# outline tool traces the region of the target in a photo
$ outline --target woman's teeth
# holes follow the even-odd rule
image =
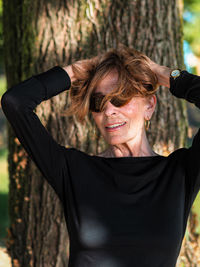
[[[126,122],[125,122],[121,124],[115,124],[111,126],[108,126],[105,128],[112,129],[118,128],[126,124]]]

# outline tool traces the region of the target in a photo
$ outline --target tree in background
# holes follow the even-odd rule
[[[160,65],[184,68],[182,38],[183,34],[182,23],[182,8],[180,1],[158,0],[127,0],[115,1],[107,0],[101,1],[95,0],[53,1],[43,0],[27,1],[3,0],[3,18],[4,58],[7,83],[8,88],[35,74],[42,72],[56,65],[65,66],[77,60],[93,56],[112,47],[117,47],[120,42],[128,46],[133,47],[143,52]],[[39,171],[23,149],[8,123],[9,175],[10,184],[9,189],[9,209],[11,224],[8,230],[7,247],[12,259],[12,266],[57,266],[62,267],[67,266],[69,251],[69,241],[61,203],[53,190],[47,183]],[[84,128],[79,124],[74,116],[62,118],[59,113],[69,105],[68,94],[63,93],[42,103],[36,111],[42,122],[56,141],[63,145],[75,147],[89,154],[96,154],[105,149],[105,144],[100,137],[94,138],[92,134],[93,122],[88,115],[88,127]],[[147,134],[151,145],[157,153],[167,155],[176,149],[186,145],[185,140],[187,134],[186,103],[179,99],[173,100],[167,89],[161,86],[157,96],[157,109],[151,121],[150,130]],[[178,264],[185,258],[179,257]],[[186,247],[183,242],[183,252]]]

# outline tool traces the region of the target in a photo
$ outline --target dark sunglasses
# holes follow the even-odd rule
[[[102,112],[102,110],[100,108],[102,102],[105,96],[106,95],[100,94],[94,94],[92,95],[91,96],[90,101],[90,105],[89,110],[93,112]],[[120,101],[117,97],[113,97],[110,101],[114,106],[119,107],[120,107],[126,104],[127,102],[127,101],[125,102],[121,100]]]
[[[90,105],[89,110],[93,112],[102,112],[102,110],[100,108],[102,102],[105,96],[106,95],[104,95],[100,93],[93,93],[90,98]],[[123,101],[117,98],[118,97],[113,97],[110,101],[114,106],[119,107],[123,106],[129,102],[130,100]],[[143,85],[146,89],[150,91],[154,89],[153,88],[151,84],[146,84],[144,83]]]

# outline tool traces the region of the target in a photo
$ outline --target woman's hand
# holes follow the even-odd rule
[[[61,67],[66,71],[70,78],[71,82],[75,81],[76,80],[74,76],[73,69],[72,71],[72,66],[70,65],[68,65],[64,67]],[[85,60],[80,60],[75,62],[74,64],[75,64],[79,67],[81,68],[82,63],[88,61],[88,59],[83,59]]]
[[[72,83],[74,80],[75,80],[73,71],[71,65],[67,65],[69,66],[62,67],[67,73],[69,76]]]
[[[147,61],[150,68],[156,75],[158,79],[158,85],[161,85],[165,86],[169,88],[170,86],[170,75],[171,69],[165,66],[162,66],[156,63],[149,58],[147,56]]]
[[[68,74],[71,80],[71,82],[75,81],[76,79],[74,75],[72,65],[74,65],[80,69],[81,71],[82,67],[84,70],[84,63],[87,63],[91,61],[92,62],[96,62],[94,61],[98,60],[98,56],[94,56],[96,57],[93,57],[89,59],[84,59],[76,61],[71,65],[70,65],[63,67],[62,67]]]

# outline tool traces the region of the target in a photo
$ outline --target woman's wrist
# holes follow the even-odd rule
[[[71,80],[71,82],[74,82],[76,79],[74,75],[73,68],[72,70],[72,65],[74,65],[80,69],[83,68],[84,70],[84,63],[90,61],[89,59],[82,59],[80,60],[79,60],[75,62],[71,65],[68,65],[62,68],[68,73],[68,74]]]
[[[160,78],[160,84],[169,88],[170,86],[170,77],[171,69],[165,66],[161,66],[159,74]]]
[[[72,83],[74,80],[75,80],[73,72],[71,65],[69,65],[65,67],[62,67],[67,73],[69,76]]]

